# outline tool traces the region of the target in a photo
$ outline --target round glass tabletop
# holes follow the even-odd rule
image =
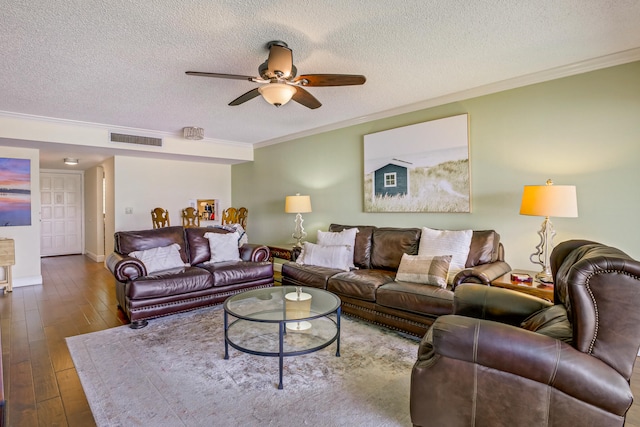
[[[335,295],[325,290],[308,287],[284,286],[273,287],[250,290],[230,297],[224,302],[224,310],[229,314],[237,318],[259,322],[278,322],[295,319],[312,319],[325,316],[336,311],[341,304],[340,299]],[[300,287],[300,295],[296,292]]]

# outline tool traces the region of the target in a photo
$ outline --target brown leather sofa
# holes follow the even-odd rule
[[[245,244],[239,249],[241,261],[233,261],[203,264],[211,259],[209,240],[203,236],[206,232],[228,233],[228,231],[217,228],[186,228],[178,226],[148,230],[115,232],[115,251],[107,257],[106,265],[116,278],[116,294],[120,307],[131,321],[131,327],[135,329],[146,326],[149,319],[210,305],[220,304],[229,296],[250,289],[273,286],[273,264],[268,261],[270,255],[268,247],[260,245]],[[132,252],[170,245],[174,243],[180,244],[180,254],[182,259],[188,266],[162,271],[149,275],[143,262],[127,255]]]
[[[622,426],[633,399],[629,383],[640,344],[640,264],[618,249],[584,240],[562,242],[551,253],[551,266],[555,284],[555,304],[510,290],[472,285],[462,285],[455,290],[454,315],[440,317],[422,340],[418,352],[418,359],[412,371],[410,406],[414,426],[546,426],[550,427],[581,426]]]
[[[466,264],[467,268],[456,275],[452,286],[445,288],[406,282],[396,282],[395,278],[403,253],[417,255],[421,236],[421,228],[398,228],[367,226],[358,226],[354,250],[354,263],[357,268],[347,272],[330,268],[298,264],[294,262],[285,263],[282,268],[283,285],[309,286],[329,290],[341,298],[343,312],[366,320],[421,337],[437,317],[453,312],[453,290],[459,283],[468,282],[486,284],[511,270],[504,260],[504,251],[499,234],[492,230],[473,232],[470,251]],[[354,226],[331,224],[328,231],[337,232]]]

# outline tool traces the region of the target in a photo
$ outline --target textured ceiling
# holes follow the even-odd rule
[[[4,4],[0,16],[0,111],[175,133],[185,126],[205,127],[205,137],[252,144],[281,138],[335,123],[352,120],[499,81],[640,47],[640,1],[634,0],[482,0],[344,0],[334,1],[302,0],[186,0],[133,2],[128,0],[88,1],[13,0]],[[345,73],[366,75],[368,81],[362,86],[308,89],[324,106],[314,111],[292,102],[278,109],[258,98],[236,107],[226,105],[241,94],[257,86],[252,82],[185,76],[186,70],[253,75],[267,56],[266,43],[271,40],[285,40],[291,47],[298,73]]]

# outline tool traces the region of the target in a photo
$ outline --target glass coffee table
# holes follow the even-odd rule
[[[225,359],[229,358],[228,345],[240,351],[254,355],[279,357],[279,380],[278,389],[283,389],[283,357],[307,354],[324,348],[336,341],[336,357],[339,357],[341,301],[337,296],[327,291],[310,287],[278,286],[251,290],[229,297],[224,304],[224,321]]]

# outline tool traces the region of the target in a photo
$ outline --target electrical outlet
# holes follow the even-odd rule
[[[125,214],[132,214],[133,212],[133,208],[131,207],[125,207]]]

